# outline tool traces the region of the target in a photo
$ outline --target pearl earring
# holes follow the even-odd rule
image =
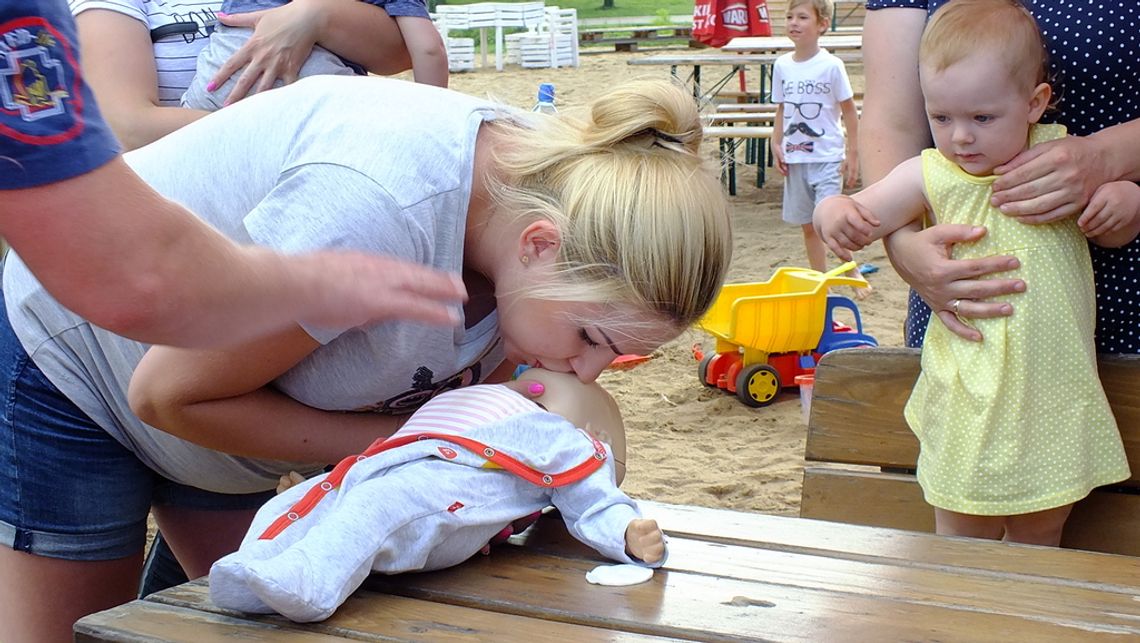
[[[522,255],[520,258],[521,263],[525,265],[529,264],[529,257],[526,255]]]

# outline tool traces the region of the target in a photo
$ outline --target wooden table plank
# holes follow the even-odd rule
[[[146,601],[134,601],[129,611],[119,608],[98,613],[84,618],[76,626],[74,640],[78,643],[105,641],[163,641],[173,643],[208,643],[241,641],[273,643],[333,643],[344,639],[307,629],[297,629],[279,624],[257,622],[235,617]]]
[[[648,583],[627,587],[601,587],[586,583],[585,572],[607,560],[571,538],[556,515],[545,516],[523,536],[454,568],[430,573],[372,577],[329,621],[301,626],[274,616],[249,616],[219,609],[209,602],[204,581],[196,581],[80,621],[83,641],[226,640],[321,641],[333,637],[380,641],[430,640],[641,641],[676,640],[725,641],[1007,640],[1012,641],[1139,640],[1140,632],[1140,559],[973,540],[776,516],[644,502],[645,515],[656,518],[670,536],[670,558]]]
[[[702,66],[715,65],[726,65],[730,66],[745,65],[772,65],[781,54],[774,53],[706,54],[663,53],[628,59],[628,64],[636,66],[655,65],[684,66],[698,65]],[[858,62],[862,60],[861,55],[855,52],[843,51],[834,54],[845,62]]]
[[[1140,578],[1132,577],[1127,585],[1110,585],[1094,579],[1061,579],[1048,574],[1037,574],[1031,563],[1013,572],[997,571],[967,564],[959,565],[931,564],[906,558],[858,557],[816,549],[798,552],[779,544],[771,548],[765,543],[743,546],[679,536],[666,527],[670,534],[670,558],[666,567],[671,575],[682,572],[758,583],[760,587],[770,584],[863,597],[872,596],[881,601],[928,605],[959,612],[955,618],[972,618],[975,613],[1003,614],[1025,619],[1064,622],[1092,630],[1105,629],[1140,633],[1140,605],[1135,597],[1140,593]],[[1071,553],[1048,548],[1011,545],[956,539],[957,544],[969,546],[981,544],[1026,553],[1065,558]],[[567,543],[528,543],[528,551],[570,551]],[[1135,560],[1127,557],[1094,556],[1103,565]],[[886,616],[901,608],[893,607],[882,611]],[[1011,581],[1019,584],[1016,592],[1009,591]],[[943,538],[927,537],[926,541],[939,541]],[[924,617],[937,620],[937,614]]]
[[[753,37],[744,36],[734,38],[722,47],[721,51],[729,53],[747,53],[780,52],[792,51],[795,46],[791,39],[783,36],[769,36]],[[860,50],[862,46],[862,35],[846,34],[825,34],[819,38],[819,46],[827,49],[833,53],[837,50],[850,49]]]
[[[834,640],[836,634],[856,640],[898,639],[905,640],[941,639],[964,640],[981,631],[1003,640],[1070,641],[1077,635],[1105,640],[1133,640],[1140,635],[1137,608],[1108,622],[1100,620],[1117,608],[1130,608],[1131,597],[1115,596],[1097,609],[1080,610],[1097,605],[1094,591],[1077,605],[1054,615],[1049,612],[1061,603],[1048,600],[1056,588],[990,580],[989,586],[971,589],[972,579],[956,578],[954,573],[820,559],[720,545],[721,552],[711,553],[709,543],[696,543],[706,549],[694,566],[702,568],[698,574],[668,567],[647,584],[626,588],[590,587],[582,577],[594,562],[537,554],[526,549],[499,551],[489,559],[469,562],[453,569],[410,577],[373,577],[368,583],[372,589],[426,600],[561,622],[583,623],[599,628],[702,641],[740,641],[767,638],[808,641]],[[675,556],[683,558],[693,553],[681,542],[674,541]],[[769,564],[757,565],[757,558],[767,556]],[[1077,596],[1082,590],[1070,587],[1069,596]],[[1025,596],[1015,600],[1009,595],[1024,592]]]
[[[197,610],[223,616],[238,616],[268,627],[302,627],[306,630],[329,636],[344,636],[348,634],[373,640],[485,641],[495,640],[558,641],[624,641],[639,643],[661,641],[656,637],[594,628],[572,624],[540,620],[494,611],[489,612],[451,604],[431,602],[392,594],[363,590],[356,593],[327,621],[299,626],[281,617],[270,615],[245,615],[218,607],[209,600],[208,588],[203,578],[150,596],[145,602],[155,602],[175,608]],[[519,587],[520,593],[525,596],[525,588]]]
[[[747,512],[639,501],[646,516],[655,519],[669,535],[726,543],[751,545],[800,553],[881,561],[908,561],[916,565],[966,567],[997,573],[1029,573],[1054,579],[1056,583],[1086,585],[1111,591],[1129,591],[1140,596],[1140,558],[1099,553],[1038,547],[861,526]]]

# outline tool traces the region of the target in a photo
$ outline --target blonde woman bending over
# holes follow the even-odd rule
[[[0,444],[42,445],[4,457],[21,465],[0,474],[0,534],[17,534],[0,546],[0,587],[21,588],[0,602],[0,617],[13,641],[65,638],[75,618],[134,598],[150,509],[189,577],[203,576],[217,558],[236,550],[260,502],[290,469],[310,474],[395,432],[404,415],[443,391],[481,382],[504,381],[518,363],[571,374],[589,383],[620,353],[647,353],[676,337],[711,306],[725,275],[732,246],[727,205],[714,167],[700,151],[702,127],[691,95],[669,82],[640,82],[617,87],[581,109],[541,118],[432,86],[378,78],[318,76],[248,98],[125,156],[130,165],[159,192],[180,202],[230,238],[291,253],[321,248],[341,248],[383,254],[462,275],[469,296],[454,329],[400,321],[355,328],[302,325],[226,351],[194,351],[142,345],[92,327],[53,300],[14,254],[3,271],[7,321],[0,324],[0,360],[15,422],[0,424]]]

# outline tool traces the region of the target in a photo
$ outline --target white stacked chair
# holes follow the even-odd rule
[[[546,8],[541,22],[526,32],[508,35],[506,45],[508,62],[519,64],[525,68],[576,67],[579,63],[577,15],[576,9],[564,9],[554,6]]]
[[[438,9],[448,9],[435,14],[429,14],[432,20],[443,39],[447,53],[449,72],[469,71],[475,69],[475,46],[473,38],[466,38],[450,37],[449,32],[453,29],[464,29],[468,28],[469,23],[466,11],[453,11],[466,7],[460,6],[441,5]]]

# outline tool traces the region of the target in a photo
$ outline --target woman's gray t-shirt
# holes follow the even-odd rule
[[[475,139],[482,121],[493,119],[499,107],[468,96],[410,82],[370,77],[313,77],[243,100],[125,156],[132,168],[160,193],[181,203],[236,242],[263,245],[288,253],[337,248],[382,253],[460,274],[466,215],[471,189]],[[26,351],[57,387],[105,429],[158,473],[175,481],[218,492],[239,493],[273,488],[278,475],[305,465],[235,457],[200,447],[143,424],[130,410],[125,396],[131,374],[148,346],[91,326],[54,301],[14,253],[5,266],[4,290],[9,318]],[[323,345],[273,383],[278,389],[305,405],[325,410],[398,412],[411,409],[438,392],[484,379],[504,359],[494,313],[465,330],[398,321],[357,328],[304,328]]]

